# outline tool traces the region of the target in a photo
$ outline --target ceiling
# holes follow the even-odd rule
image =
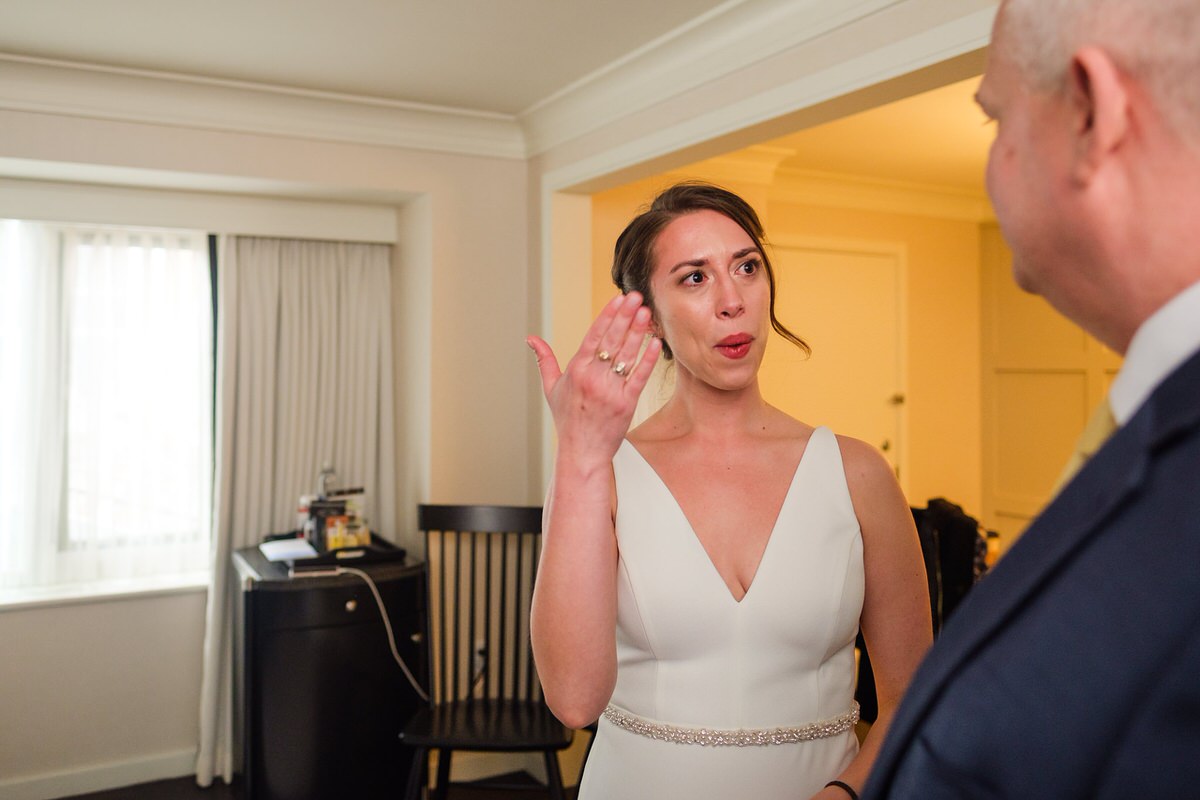
[[[185,3],[156,0],[90,0],[68,4],[43,0],[3,0],[0,52],[134,69],[160,71],[462,109],[516,115],[645,46],[682,29],[725,2],[721,0],[325,0],[213,0]]]
[[[984,174],[987,156],[994,130],[973,100],[980,79],[972,78],[773,140],[769,144],[794,151],[784,164],[790,168],[949,188],[982,196],[984,192]]]
[[[509,117],[523,115],[639,54],[652,51],[700,24],[757,0],[412,0],[213,0],[185,5],[154,0],[93,0],[65,5],[45,0],[3,0],[0,53],[116,69],[166,73],[413,104]],[[793,168],[941,186],[982,194],[983,165],[990,133],[970,99],[976,81],[970,80],[790,135],[769,143],[795,151],[786,164]]]

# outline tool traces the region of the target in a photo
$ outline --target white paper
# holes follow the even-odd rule
[[[317,556],[317,552],[305,538],[289,538],[260,543],[259,548],[263,555],[270,561],[291,560],[309,558]]]

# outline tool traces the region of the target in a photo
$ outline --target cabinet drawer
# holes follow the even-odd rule
[[[246,599],[256,630],[263,631],[331,626],[380,621],[381,617],[374,597],[367,584],[359,578],[351,576],[325,579],[302,579],[311,585],[299,591],[294,580],[286,589],[260,588],[247,592]],[[415,572],[401,580],[376,581],[393,626],[398,629],[423,629],[424,605],[424,588],[423,573]]]

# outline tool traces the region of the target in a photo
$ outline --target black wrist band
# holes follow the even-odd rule
[[[849,785],[839,780],[833,780],[826,784],[826,788],[831,787],[836,787],[840,788],[846,792],[852,800],[859,800],[857,792]]]

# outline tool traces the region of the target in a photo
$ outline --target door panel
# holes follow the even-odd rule
[[[904,483],[905,436],[904,313],[904,262],[902,246],[810,240],[778,241],[771,255],[777,275],[776,313],[779,320],[813,347],[809,359],[780,337],[772,337],[760,376],[765,399],[790,414],[812,425],[827,425],[836,432],[860,438],[882,451]]]
[[[1011,275],[1011,253],[994,224],[981,230],[982,255],[983,479],[984,525],[1000,534],[1001,551],[1006,550],[1045,504],[1090,414],[1104,396],[1121,363],[1120,357],[1053,310],[1043,299],[1019,290]]]

